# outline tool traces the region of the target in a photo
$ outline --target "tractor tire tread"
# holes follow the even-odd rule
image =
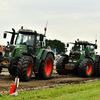
[[[92,76],[94,70],[93,61],[91,59],[87,58],[86,58],[84,59],[83,59],[80,63],[78,67],[78,71],[79,75],[84,77],[88,77]],[[92,70],[90,74],[88,75],[86,72],[86,67],[88,63],[91,63],[92,65]]]
[[[27,70],[29,61],[32,63],[32,67],[33,69],[33,62],[32,57],[28,56],[22,56],[24,57],[20,58],[18,63],[17,70],[17,74],[21,81],[29,81],[29,79],[31,78],[32,72],[32,68],[31,71],[31,72],[28,78],[27,74]]]

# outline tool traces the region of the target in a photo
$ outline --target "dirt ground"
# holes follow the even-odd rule
[[[58,75],[54,69],[51,79],[45,80],[39,80],[34,77],[34,74],[32,77],[30,81],[26,82],[19,82],[19,88],[18,86],[17,91],[32,90],[40,88],[52,88],[59,85],[73,84],[77,83],[75,84],[80,83],[84,83],[89,81],[93,81],[100,80],[100,77],[96,77],[86,78],[79,77],[71,74],[65,75]],[[10,86],[15,79],[15,77],[11,76],[8,71],[7,69],[3,69],[2,73],[0,75],[0,93],[5,93],[10,91]]]

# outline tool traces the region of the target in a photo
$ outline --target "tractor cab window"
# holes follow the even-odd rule
[[[41,46],[39,47],[44,47],[45,45],[45,37],[43,37],[43,41],[40,41],[40,36],[38,35],[36,39],[36,45],[37,47]]]
[[[41,46],[40,37],[41,36],[37,36],[36,41],[36,46],[38,46],[36,47]]]
[[[89,48],[93,51],[95,50],[95,47],[92,45],[91,44]]]
[[[33,46],[34,39],[34,35],[26,34],[20,34],[19,32],[19,34],[16,41],[16,45],[26,45]]]
[[[72,48],[73,51],[80,51],[81,46],[78,44],[77,45],[75,44]]]
[[[95,54],[95,47],[93,45],[89,45],[89,48],[90,54]]]
[[[76,46],[76,51],[80,51],[80,45],[78,43]]]

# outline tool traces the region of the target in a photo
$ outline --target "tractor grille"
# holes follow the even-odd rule
[[[10,48],[9,47],[5,47],[5,56],[8,57],[9,56]]]
[[[6,46],[5,49],[5,56],[8,57],[11,52],[12,54],[12,52],[15,47],[16,46]]]
[[[70,52],[70,56],[69,54],[71,60],[72,59],[78,59],[76,60],[80,59],[80,53],[78,52]]]

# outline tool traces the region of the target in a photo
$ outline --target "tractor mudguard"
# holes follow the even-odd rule
[[[51,53],[52,54],[54,59],[55,59],[54,52],[52,50],[46,49],[45,50],[44,49],[40,58],[41,59],[44,61],[48,53]]]
[[[32,56],[34,58],[32,59],[36,58],[36,56],[28,53],[22,53],[23,55]]]
[[[88,58],[92,60],[94,64],[94,61],[92,57],[85,56],[87,57],[84,58]]]
[[[63,54],[60,56],[65,56],[69,61],[69,56],[67,54]]]
[[[50,53],[52,54],[54,59],[55,59],[54,54],[54,52],[53,51],[48,49],[44,49],[40,58],[41,59],[36,59],[35,64],[34,72],[37,73],[38,73],[38,71],[40,67],[41,62],[45,61],[45,59],[49,52]]]

